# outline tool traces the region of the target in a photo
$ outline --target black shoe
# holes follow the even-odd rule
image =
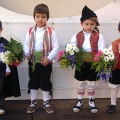
[[[73,108],[74,113],[75,112],[79,112],[81,109],[83,105],[83,99],[78,99],[77,103],[76,104]],[[82,104],[79,106],[77,106],[78,101],[79,102]]]
[[[109,107],[108,105],[108,110],[107,110],[109,114],[114,114],[116,110],[116,105],[110,105]]]

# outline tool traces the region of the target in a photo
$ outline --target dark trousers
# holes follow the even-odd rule
[[[0,108],[4,106],[5,96],[0,96]]]
[[[44,66],[39,63],[36,64],[35,69],[36,70],[32,71],[32,63],[31,62],[27,63],[29,64],[29,75],[30,79],[28,84],[28,88],[31,89],[37,89],[41,88],[41,90],[46,91],[51,91],[52,87],[52,84],[50,80],[51,78],[52,66],[53,65],[49,64],[46,66]]]
[[[0,106],[1,108],[4,104],[5,97],[4,94],[4,76],[5,72],[4,71],[0,71]]]
[[[91,63],[87,62],[85,62],[84,61],[83,66],[79,67],[81,68],[80,71],[81,69],[80,73],[78,70],[75,70],[75,74],[74,77],[79,81],[86,81],[84,80],[92,81],[96,81],[100,78],[98,77],[97,76],[97,72],[94,71],[96,70],[91,69]]]

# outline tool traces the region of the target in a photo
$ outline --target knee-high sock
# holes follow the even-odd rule
[[[112,88],[111,91],[111,105],[116,105],[116,101],[118,93],[120,87],[118,85],[116,88]]]
[[[50,99],[49,91],[42,91],[43,95],[43,101],[46,101]]]
[[[46,101],[50,99],[50,94],[49,93],[51,92],[47,91],[43,91],[43,104],[46,105],[46,106],[46,107],[51,105],[47,104],[47,106],[46,104]]]
[[[37,90],[34,89],[30,89],[30,91],[31,101],[36,100],[37,100]]]
[[[92,99],[90,98],[94,99],[95,91],[95,90],[94,86],[88,85],[88,92],[87,90],[89,99]]]
[[[83,99],[84,96],[86,83],[82,83],[82,84],[78,86],[78,99]]]
[[[92,107],[95,107],[94,102],[95,101],[90,101],[92,99],[94,99],[95,91],[95,90],[94,86],[88,85],[88,93],[89,101],[89,105]]]
[[[78,99],[81,99],[82,100],[84,96],[86,83],[81,83],[83,84],[79,85],[78,90]],[[77,106],[81,106],[82,102],[79,101],[77,104]]]

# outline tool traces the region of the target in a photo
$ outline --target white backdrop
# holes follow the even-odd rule
[[[116,0],[116,2],[112,2],[105,6],[95,11],[98,17],[98,19],[101,25],[99,28],[100,32],[103,36],[106,42],[106,46],[108,47],[111,43],[114,40],[118,39],[120,35],[119,34],[117,29],[118,27],[118,23],[120,20],[120,13],[119,15],[120,7],[120,0]],[[7,10],[0,6],[0,15],[1,13],[0,19],[3,23],[3,29],[2,36],[3,36],[9,40],[11,36],[17,36],[13,38],[18,37],[21,41],[23,45],[24,43],[26,33],[29,28],[30,27],[34,25],[34,21],[32,16],[29,16],[20,14]],[[53,71],[52,75],[51,80],[53,84],[53,98],[56,99],[68,99],[77,98],[77,87],[78,83],[74,80],[74,70],[69,69],[67,72],[65,69],[59,69],[59,63],[58,65],[56,60],[53,66]],[[79,23],[80,15],[78,16],[69,16],[68,14],[68,17],[62,18],[50,18],[48,22],[50,23],[48,25],[53,27],[57,35],[60,46],[60,49],[64,49],[64,47],[70,40],[72,36],[73,35],[78,32],[82,29]],[[19,73],[21,92],[22,90],[22,96],[18,98],[7,98],[10,99],[30,99],[29,95],[27,93],[27,84],[29,79],[28,74],[28,68],[27,61],[24,61],[18,69]],[[101,85],[96,88],[96,97],[99,98],[106,98],[110,97],[110,89],[107,85],[107,83],[104,83],[101,79],[100,81]],[[39,90],[38,98],[41,99],[42,97],[41,91]],[[85,97],[87,97],[87,94],[85,94]]]
[[[59,65],[56,60],[55,64],[54,62],[53,71],[51,79],[51,80],[53,84],[53,98],[56,99],[69,99],[76,98],[77,96],[77,87],[78,83],[74,80],[74,70],[69,69],[67,72],[64,68],[63,70],[59,69]],[[81,27],[79,23],[57,23],[53,25],[54,29],[56,32],[60,46],[60,49],[64,49],[65,44],[69,42],[72,36],[73,35],[81,30]],[[3,30],[2,34],[5,38],[9,39],[9,37],[13,34],[19,38],[21,41],[23,45],[24,43],[26,33],[29,28],[30,27],[34,25],[34,23],[3,23]],[[99,26],[101,34],[104,36],[106,43],[107,46],[109,46],[113,40],[114,40],[120,37],[119,36],[117,29],[118,23],[102,23],[100,27]],[[29,79],[28,74],[28,70],[27,61],[24,61],[18,69],[19,71],[20,85],[22,93],[22,96],[18,98],[7,98],[10,99],[28,99],[30,98],[28,94],[27,93],[27,84]],[[110,88],[108,88],[107,83],[104,83],[101,79],[100,81],[101,85],[97,87],[96,90],[96,97],[99,98],[106,98],[110,97]],[[38,98],[41,99],[42,97],[41,90],[39,90]],[[85,97],[87,97],[87,94],[85,94]],[[51,26],[51,24],[48,25]]]

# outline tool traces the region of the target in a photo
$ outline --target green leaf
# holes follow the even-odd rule
[[[11,63],[12,61],[19,62],[17,61],[22,62],[23,61],[24,55],[23,48],[21,43],[17,41],[12,38],[11,37],[10,41],[5,47],[6,50],[11,52],[8,57],[9,62]]]

